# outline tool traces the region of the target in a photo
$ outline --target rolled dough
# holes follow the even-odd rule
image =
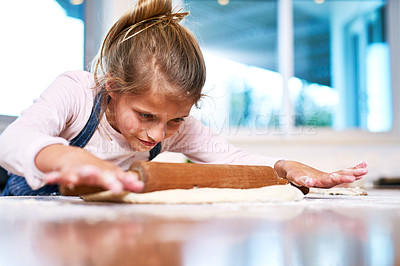
[[[160,191],[145,193],[139,193],[123,192],[119,194],[115,194],[110,191],[100,192],[81,196],[82,199],[86,201],[99,201],[128,203],[139,204],[186,204],[216,203],[229,202],[268,202],[291,201],[301,201],[304,197],[303,193],[298,189],[290,185],[275,185],[260,188],[246,189],[212,188],[178,189]]]

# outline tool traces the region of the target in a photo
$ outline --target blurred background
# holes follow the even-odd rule
[[[191,13],[183,22],[196,36],[203,50],[207,67],[207,81],[204,91],[209,97],[204,97],[199,109],[193,109],[192,114],[218,133],[228,138],[230,142],[251,152],[274,157],[298,160],[325,171],[347,168],[364,160],[369,163],[370,173],[361,185],[368,185],[380,178],[400,178],[400,94],[399,90],[400,42],[400,2],[394,0],[175,0],[175,5]],[[0,2],[1,65],[0,132],[11,122],[61,73],[69,70],[88,69],[108,28],[133,4],[132,0],[16,0]],[[184,155],[168,153],[158,157],[162,161],[185,161]]]

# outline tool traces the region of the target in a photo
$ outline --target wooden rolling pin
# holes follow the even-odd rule
[[[203,188],[207,187],[212,188],[233,188],[242,189],[255,188],[273,185],[281,185],[290,183],[285,179],[279,178],[276,172],[273,168],[266,166],[236,165],[210,164],[178,163],[168,163],[139,161],[133,163],[130,167],[129,171],[137,172],[139,175],[139,179],[143,181],[145,185],[143,192],[148,192],[171,189],[180,189]],[[103,188],[90,186],[77,186],[73,188],[68,188],[64,186],[60,186],[60,191],[62,195],[75,196],[98,192],[104,190]],[[308,188],[301,187],[300,189],[304,194],[308,194]]]

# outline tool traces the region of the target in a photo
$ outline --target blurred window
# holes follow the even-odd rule
[[[37,1],[27,0],[15,0],[11,1],[0,1],[0,34],[2,38],[0,45],[0,55],[1,59],[0,70],[1,84],[0,115],[17,116],[32,103],[33,99],[37,98],[57,76],[66,71],[71,70],[83,69],[84,33],[83,12],[82,1],[52,0],[41,0]]]
[[[294,77],[288,81],[288,90],[294,114],[292,121],[294,127],[325,127],[339,130],[355,128],[378,132],[389,131],[392,127],[392,99],[391,95],[389,49],[386,35],[386,1],[376,0],[335,1],[331,0],[293,0],[293,44],[294,50],[293,67]],[[265,128],[280,130],[283,122],[283,93],[282,78],[278,71],[278,1],[274,0],[185,0],[191,14],[184,22],[198,38],[204,52],[208,73],[205,93],[211,97],[205,97],[200,110],[195,110],[194,114],[215,130],[243,128],[256,131]]]

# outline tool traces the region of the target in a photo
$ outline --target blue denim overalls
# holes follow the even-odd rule
[[[46,185],[41,188],[37,190],[32,190],[27,183],[25,178],[14,174],[11,174],[6,185],[2,194],[2,196],[26,196],[49,195],[60,195],[58,185]],[[95,98],[94,103],[90,117],[84,128],[82,130],[74,139],[70,141],[70,145],[83,148],[91,138],[98,125],[101,108],[101,105],[103,96],[99,93]],[[158,143],[150,152],[149,160],[153,159],[160,153],[161,149],[161,143]]]

